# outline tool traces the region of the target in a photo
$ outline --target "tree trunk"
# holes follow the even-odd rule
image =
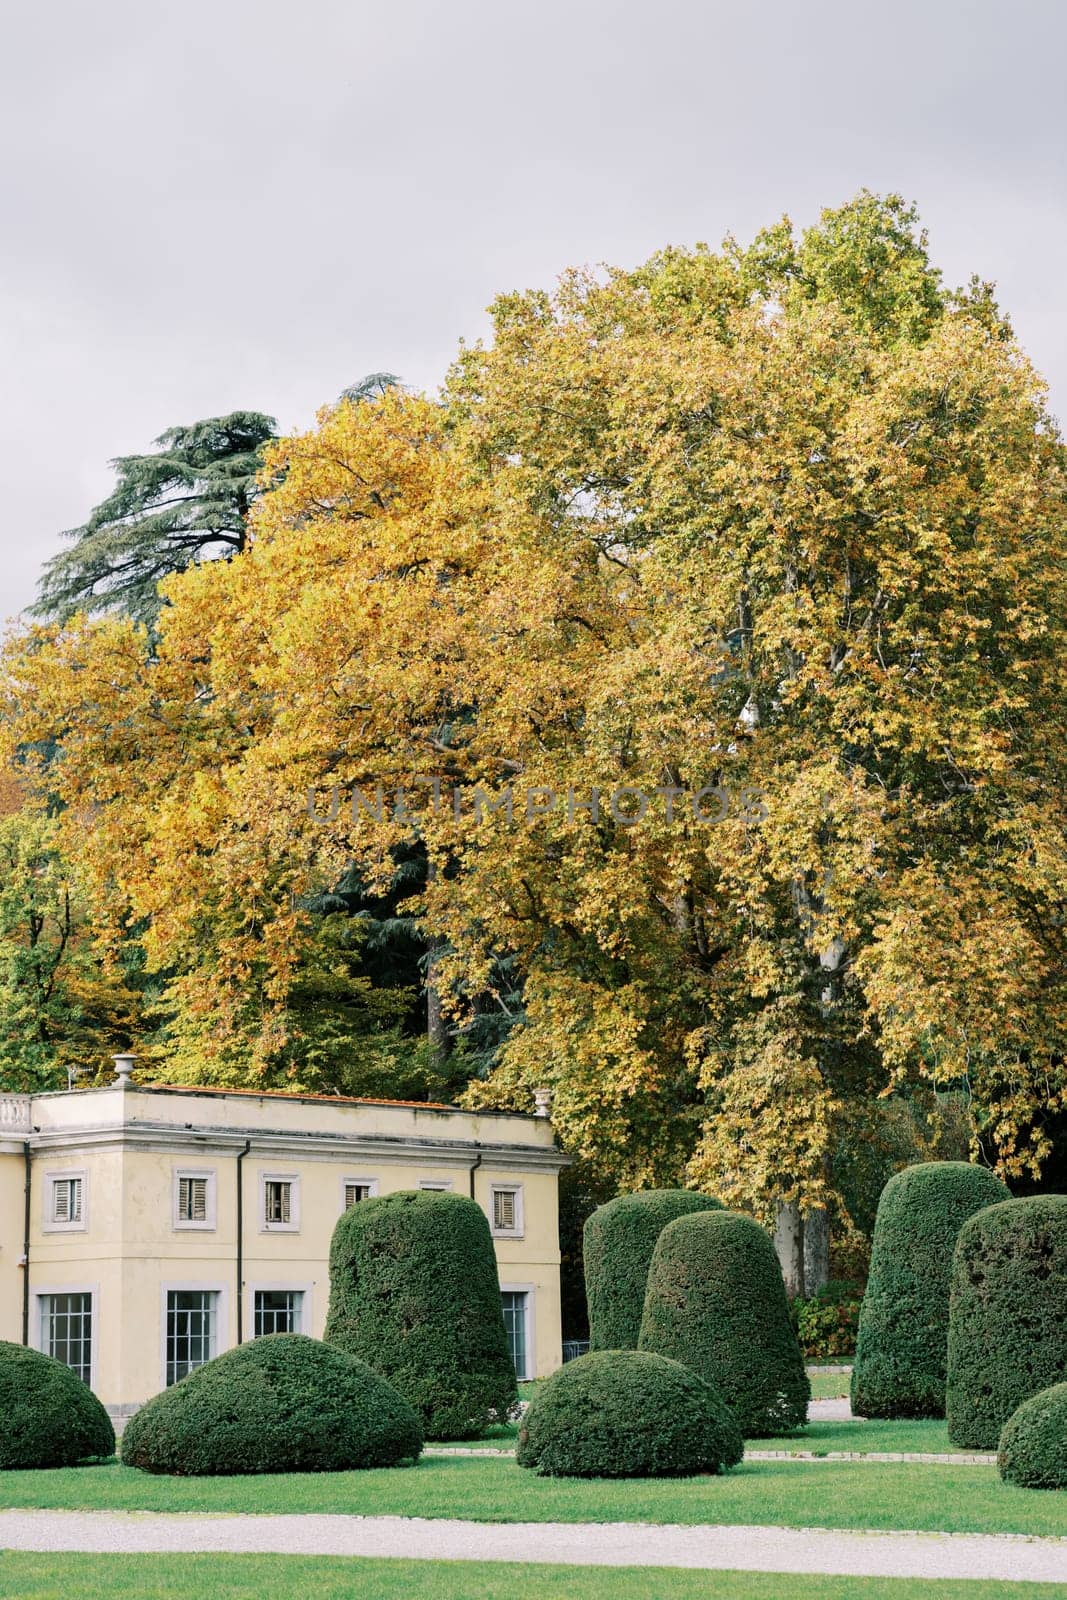
[[[805,1294],[805,1251],[804,1247],[805,1225],[797,1202],[782,1202],[778,1207],[774,1241],[784,1280],[787,1294],[791,1299]]]
[[[826,1208],[819,1208],[806,1214],[803,1220],[803,1246],[804,1294],[809,1297],[825,1286],[829,1279],[829,1258],[830,1238],[829,1217]]]

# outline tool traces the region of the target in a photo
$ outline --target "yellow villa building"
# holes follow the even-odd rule
[[[375,1195],[413,1188],[446,1189],[475,1198],[490,1220],[510,1345],[520,1379],[546,1375],[561,1361],[558,1174],[566,1159],[558,1151],[544,1104],[537,1116],[468,1112],[453,1107],[143,1085],[130,1079],[131,1058],[118,1058],[119,1078],[109,1087],[0,1098],[0,1339],[29,1344],[67,1363],[89,1383],[119,1424],[147,1399],[212,1356],[262,1333],[294,1331],[321,1337],[329,1304],[328,1253],[335,1222],[344,1209]]]

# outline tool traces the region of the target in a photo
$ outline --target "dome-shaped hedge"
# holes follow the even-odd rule
[[[1007,1421],[1001,1433],[998,1450],[998,1470],[1003,1480],[1025,1488],[1048,1489],[1067,1489],[1067,1381],[1041,1391],[1020,1405]]]
[[[781,1270],[771,1239],[757,1223],[742,1214],[721,1210],[690,1214],[667,1224],[659,1238],[650,1268],[639,1347],[681,1361],[720,1391],[746,1438],[775,1435],[805,1424],[811,1389],[789,1311]]]
[[[403,1191],[364,1202],[345,1213],[336,1224],[330,1254],[330,1303],[325,1335],[328,1341],[375,1366],[417,1410],[428,1439],[475,1437],[485,1430],[491,1411],[501,1416],[517,1399],[516,1377],[507,1341],[493,1244],[486,1215],[473,1200],[446,1192]]]
[[[115,1448],[115,1434],[107,1412],[91,1390],[65,1365],[48,1356],[16,1344],[0,1341],[0,1469],[67,1467],[91,1458],[112,1456]]]
[[[219,1355],[149,1401],[128,1422],[122,1440],[122,1461],[145,1471],[185,1476],[334,1471],[391,1466],[418,1458],[423,1438],[416,1413],[379,1374],[363,1363],[319,1341],[301,1335],[279,1334],[260,1338]]]
[[[648,1272],[656,1242],[664,1226],[681,1215],[722,1207],[714,1198],[691,1190],[648,1190],[620,1196],[595,1210],[585,1223],[583,1243],[584,1268],[591,1350],[632,1349],[638,1345]]]
[[[526,1412],[520,1430],[516,1462],[543,1475],[623,1478],[717,1473],[740,1462],[744,1450],[739,1428],[717,1391],[680,1363],[652,1354],[633,1350],[590,1353],[563,1366],[543,1385]]]
[[[960,1230],[953,1262],[949,1336],[946,1416],[950,1439],[964,1448],[996,1450],[1003,1425],[1022,1402],[1067,1378],[1067,1195],[1047,1195],[1002,1202],[972,1216]]]
[[[918,1163],[899,1172],[885,1186],[878,1206],[868,1282],[861,1309],[851,1387],[851,1403],[854,1414],[876,1418],[944,1416],[952,1252],[962,1224],[977,1211],[1011,1197],[1002,1183],[989,1170],[963,1162]]]

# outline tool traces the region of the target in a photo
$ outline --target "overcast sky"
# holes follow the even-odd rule
[[[1064,93],[1067,9],[1059,0],[750,0],[387,0],[218,0],[165,4],[142,0],[55,0],[41,7],[5,0],[0,90],[0,356],[2,362],[0,618],[30,602],[41,563],[110,487],[109,457],[146,448],[165,427],[244,407],[272,412],[285,428],[308,425],[317,406],[369,371],[386,368],[418,387],[437,386],[461,338],[482,334],[489,299],[507,288],[549,285],[566,265],[640,262],[659,246],[750,235],[787,211],[800,226],[864,186],[917,200],[946,278],[992,277],[1062,416],[1067,410],[1067,226]]]

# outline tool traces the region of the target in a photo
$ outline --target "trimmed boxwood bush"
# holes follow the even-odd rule
[[[950,1438],[961,1447],[995,1450],[1003,1425],[1022,1402],[1067,1378],[1067,1195],[1047,1195],[1002,1202],[972,1216],[960,1230],[953,1262],[949,1336],[946,1416]]]
[[[0,1341],[0,1470],[73,1466],[86,1459],[112,1456],[115,1448],[115,1434],[107,1412],[89,1388],[66,1366],[48,1356],[16,1344]]]
[[[423,1441],[416,1412],[370,1366],[303,1334],[268,1335],[237,1347],[206,1363],[144,1405],[128,1422],[122,1440],[122,1463],[150,1472],[189,1476],[332,1471],[391,1466],[418,1458]]]
[[[1041,1391],[1019,1406],[1007,1421],[1001,1433],[998,1451],[998,1470],[1003,1480],[1026,1488],[1067,1489],[1067,1381]]]
[[[419,1412],[427,1439],[470,1438],[483,1432],[493,1412],[500,1418],[517,1400],[516,1378],[507,1341],[493,1244],[486,1215],[472,1199],[445,1192],[404,1191],[362,1202],[344,1214],[335,1226],[330,1255],[330,1302],[325,1338],[340,1348],[372,1364]]]
[[[590,1353],[563,1366],[542,1386],[525,1413],[519,1434],[516,1462],[543,1475],[611,1478],[673,1476],[720,1472],[742,1460],[743,1445],[738,1424],[715,1389],[678,1362],[646,1352],[612,1351]]]
[[[719,1201],[691,1190],[662,1189],[636,1192],[618,1197],[595,1210],[585,1223],[583,1251],[591,1350],[632,1349],[638,1346],[648,1271],[658,1237],[664,1227],[679,1216],[710,1209],[722,1209]]]
[[[977,1211],[1009,1198],[1009,1191],[989,1170],[963,1162],[932,1162],[909,1166],[892,1177],[883,1190],[877,1212],[868,1282],[861,1309],[851,1387],[851,1406],[855,1414],[875,1418],[944,1417],[952,1253],[961,1226]]]
[[[805,1424],[810,1386],[790,1314],[780,1266],[770,1237],[755,1221],[739,1213],[722,1210],[690,1214],[668,1224],[659,1236],[650,1270],[639,1347],[681,1361],[720,1391],[746,1438],[775,1435]]]

